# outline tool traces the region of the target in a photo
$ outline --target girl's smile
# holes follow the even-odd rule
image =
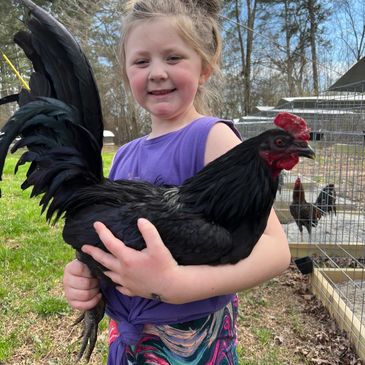
[[[149,95],[158,96],[165,96],[170,94],[177,90],[175,89],[177,88],[174,88],[170,89],[161,89],[149,91],[148,92]]]

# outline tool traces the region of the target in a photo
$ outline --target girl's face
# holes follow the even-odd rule
[[[200,56],[179,35],[176,29],[167,18],[161,18],[148,22],[137,24],[130,32],[125,43],[126,69],[128,79],[133,96],[140,105],[151,113],[153,122],[164,121],[186,121],[194,119],[198,114],[193,104],[198,87],[208,79],[210,73],[202,71],[202,62]]]

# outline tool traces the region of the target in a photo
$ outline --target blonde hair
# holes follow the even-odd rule
[[[124,46],[129,33],[135,25],[143,21],[148,21],[160,17],[169,17],[173,23],[183,40],[193,48],[201,58],[203,70],[210,68],[212,75],[207,83],[199,87],[194,101],[194,105],[198,112],[202,114],[207,114],[211,111],[209,105],[214,104],[218,96],[214,89],[220,77],[220,60],[222,48],[222,44],[218,22],[219,4],[218,0],[136,0],[132,1],[128,1],[126,7],[126,12],[122,20],[121,37],[119,48],[119,54],[124,84],[129,90],[129,84],[126,72],[126,63]]]

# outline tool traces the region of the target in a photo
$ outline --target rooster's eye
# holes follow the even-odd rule
[[[285,144],[284,140],[280,138],[278,138],[275,140],[275,144],[279,147],[283,147]]]

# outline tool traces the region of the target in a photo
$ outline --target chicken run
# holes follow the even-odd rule
[[[351,69],[337,83],[318,97],[288,98],[281,100],[276,107],[264,110],[251,116],[240,119],[237,124],[245,138],[255,134],[267,128],[269,118],[279,111],[288,111],[299,115],[306,119],[312,131],[310,142],[316,153],[316,161],[303,161],[289,172],[283,172],[274,207],[288,236],[293,259],[302,259],[313,266],[312,289],[327,307],[340,326],[347,331],[361,358],[365,360],[365,241],[365,85],[364,81],[345,83],[352,71]],[[362,62],[362,75],[364,75],[365,63]],[[316,282],[319,275],[321,283]]]

